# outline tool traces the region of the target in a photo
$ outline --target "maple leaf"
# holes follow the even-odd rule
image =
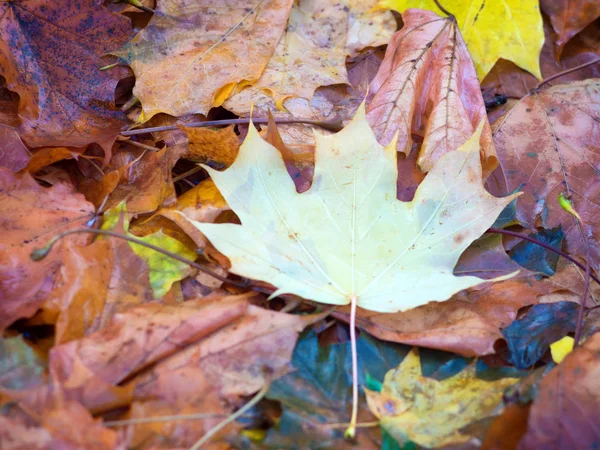
[[[486,112],[475,70],[455,22],[438,16],[431,11],[409,10],[403,14],[404,26],[391,40],[378,72],[370,86],[371,93],[375,94],[367,107],[367,118],[380,142],[387,144],[397,135],[397,149],[408,156],[412,148],[412,133],[423,136],[423,142],[417,163],[421,171],[428,172],[442,155],[457,148],[470,138],[478,125],[483,121],[484,128],[480,138],[484,177],[488,176],[497,165],[490,127],[486,120]]]
[[[428,448],[439,447],[450,444],[464,443],[470,439],[469,435],[460,433],[459,429],[474,421],[489,416],[501,402],[504,389],[518,381],[514,378],[503,378],[493,381],[485,381],[476,377],[474,363],[456,375],[441,381],[422,376],[421,363],[416,349],[409,353],[399,366],[386,374],[381,392],[367,391],[368,404],[372,412],[381,419],[379,424],[399,442],[411,441]]]
[[[517,202],[516,218],[524,225],[532,227],[541,220],[542,227],[551,228],[561,225],[564,231],[568,251],[585,257],[587,249],[580,233],[578,223],[558,205],[558,194],[565,191],[572,196],[574,206],[590,230],[591,262],[597,269],[600,253],[600,200],[599,176],[600,159],[597,143],[600,136],[597,125],[600,116],[598,110],[600,102],[600,83],[596,78],[552,87],[544,91],[534,92],[523,99],[501,119],[494,124],[494,138],[502,171],[496,173],[500,192],[512,192],[518,189],[524,193]]]
[[[114,91],[122,74],[120,70],[106,71],[99,70],[105,63],[101,59],[104,54],[123,45],[131,33],[131,27],[128,18],[112,13],[94,0],[89,0],[46,3],[32,0],[0,2],[0,39],[3,43],[0,47],[0,72],[7,80],[7,86],[20,95],[19,114],[23,121],[19,128],[22,137],[29,146],[60,145],[77,147],[96,142],[103,147],[108,162],[112,145],[126,117],[114,104]]]
[[[378,144],[366,120],[363,105],[349,126],[334,136],[317,136],[315,176],[310,190],[302,194],[297,193],[279,152],[259,137],[258,132],[252,126],[233,165],[223,173],[206,168],[230,206],[241,220],[242,225],[194,223],[222,253],[230,258],[233,273],[269,282],[278,288],[275,294],[291,293],[323,303],[343,305],[353,302],[366,309],[383,312],[406,310],[431,301],[444,301],[456,292],[485,281],[473,276],[455,277],[452,270],[462,252],[491,225],[498,214],[515,196],[497,199],[487,193],[482,186],[478,143],[480,130],[457,151],[445,154],[420,185],[412,202],[404,203],[396,200],[396,180],[397,176],[395,143],[385,148]]]
[[[211,107],[218,106],[237,89],[258,80],[271,56],[286,24],[292,0],[230,0],[216,4],[212,0],[190,1],[158,0],[155,13],[149,24],[121,49],[111,52],[127,62],[137,76],[133,93],[142,102],[143,112],[140,121],[144,121],[161,112],[176,116],[194,113],[206,114]],[[238,57],[243,52],[243,58]]]
[[[456,0],[447,4],[450,13],[455,16],[466,43],[472,56],[479,78],[483,79],[492,68],[498,59],[502,58],[513,62],[541,79],[538,59],[544,40],[542,17],[539,8],[538,0],[507,0],[500,2],[487,2],[483,0]],[[418,8],[441,13],[433,0],[381,0],[378,7],[392,9],[402,12],[410,8]]]

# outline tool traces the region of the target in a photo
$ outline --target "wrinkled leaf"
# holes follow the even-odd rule
[[[537,0],[507,0],[500,2],[487,2],[483,0],[455,0],[444,5],[455,16],[476,67],[479,78],[483,79],[492,68],[498,59],[502,58],[513,62],[541,79],[538,59],[544,40],[542,18]],[[409,8],[417,8],[426,9],[441,14],[433,0],[383,0],[378,4],[382,7],[389,8],[402,12]]]
[[[387,145],[397,135],[397,150],[408,155],[412,149],[411,133],[424,137],[417,163],[422,171],[428,172],[443,155],[463,145],[473,134],[478,125],[483,121],[484,127],[480,139],[484,178],[496,167],[497,161],[478,80],[471,60],[455,22],[440,17],[430,11],[408,10],[403,14],[404,28],[395,34],[387,48],[385,57],[371,85],[371,93],[375,94],[368,106],[367,117],[379,141]]]
[[[549,276],[554,275],[556,271],[559,255],[531,242],[523,240],[510,250],[510,254],[511,258],[520,265],[533,272],[537,272]],[[556,250],[561,250],[563,240],[565,235],[560,226],[553,229],[540,231],[531,235],[531,237],[549,245]]]

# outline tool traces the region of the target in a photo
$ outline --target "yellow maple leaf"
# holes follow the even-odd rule
[[[544,41],[543,23],[538,0],[513,0],[497,1],[475,0],[454,0],[450,2],[441,2],[443,7],[455,16],[476,68],[479,77],[481,81],[500,57],[510,61],[541,79],[539,57]],[[440,14],[441,12],[433,0],[381,0],[376,7],[380,9],[391,9],[402,12],[410,8],[426,9]]]
[[[485,381],[476,377],[474,363],[455,375],[442,381],[422,376],[420,359],[417,350],[413,349],[396,369],[392,369],[386,374],[381,392],[367,391],[367,401],[370,409],[380,420],[380,425],[399,442],[412,441],[424,447],[433,448],[451,444],[458,444],[468,441],[472,436],[461,433],[459,429],[477,420],[489,416],[500,403],[505,388],[514,384],[519,379],[513,378],[504,378],[492,381]]]

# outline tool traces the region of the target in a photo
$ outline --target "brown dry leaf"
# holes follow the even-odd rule
[[[594,79],[554,86],[547,90],[533,93],[525,98],[504,117],[494,124],[494,137],[502,170],[495,174],[502,186],[502,192],[511,192],[520,189],[523,193],[517,201],[516,217],[524,225],[530,227],[538,225],[549,228],[561,225],[566,235],[566,248],[569,253],[585,257],[586,249],[576,221],[558,205],[558,196],[561,191],[572,196],[573,205],[588,226],[592,255],[592,263],[597,270],[600,253],[600,175],[598,171],[600,164],[600,130],[597,123],[600,119],[600,80]]]
[[[0,125],[0,166],[5,167],[16,173],[25,167],[31,158],[31,153],[22,142],[17,132],[14,128],[8,126]]]
[[[566,43],[574,36],[581,31],[600,16],[600,3],[596,0],[541,0],[540,5],[543,12],[548,15],[552,24],[553,28],[557,35],[555,52],[559,58]]]
[[[24,171],[34,174],[43,168],[56,162],[67,159],[76,159],[80,156],[77,152],[65,147],[52,147],[38,150],[33,153],[27,165],[24,169]]]
[[[442,18],[429,11],[410,9],[403,14],[404,27],[395,34],[387,48],[385,57],[371,85],[371,93],[375,94],[367,108],[367,117],[379,141],[387,145],[397,134],[398,138],[397,150],[408,155],[412,147],[411,132],[424,138],[417,163],[422,171],[428,172],[442,155],[457,148],[469,139],[480,122],[485,121],[484,129],[480,139],[483,175],[485,179],[497,165],[490,127],[486,119],[486,112],[476,72],[459,30],[455,22],[447,18]]]
[[[188,149],[182,157],[199,163],[203,163],[220,170],[232,164],[236,157],[240,145],[239,139],[234,130],[236,126],[232,125],[222,129],[180,127],[186,134],[189,141]]]
[[[6,86],[6,80],[0,75],[0,124],[10,127],[17,127],[20,125],[21,121],[18,115],[19,97],[16,93],[9,90]]]
[[[239,115],[248,114],[252,104],[259,104],[264,94],[273,98],[277,109],[283,109],[285,100],[294,97],[310,100],[313,96],[316,89],[322,86],[349,83],[345,63],[347,55],[355,56],[362,48],[386,45],[396,28],[395,20],[389,11],[372,11],[376,4],[377,0],[349,0],[342,2],[335,0],[317,1],[306,0],[299,2],[294,2],[286,30],[259,80],[253,84],[243,96],[234,96],[225,104],[226,108],[234,111]]]
[[[114,238],[99,239],[85,248],[67,244],[60,269],[51,292],[44,306],[43,311],[47,322],[56,324],[55,341],[56,345],[84,337],[108,324],[116,312],[127,306],[155,301],[149,282],[149,272],[147,264],[133,252],[126,241]]]
[[[560,61],[558,61],[555,52],[556,45],[555,40],[556,38],[549,23],[546,19],[544,23],[545,40],[540,57],[540,65],[543,77],[547,78],[565,70],[593,60],[600,56],[600,23],[596,21],[572,39],[564,48]],[[510,98],[520,98],[529,94],[530,90],[538,85],[539,81],[532,75],[509,61],[500,59],[492,70],[481,83],[482,89],[492,97],[497,93],[505,95]],[[600,67],[597,63],[560,77],[554,81],[550,81],[548,85],[565,83],[569,81],[582,80],[600,76]],[[494,121],[490,116],[490,122]]]
[[[519,449],[589,449],[600,446],[600,430],[597,419],[597,406],[600,402],[599,370],[600,364],[600,333],[596,333],[571,353],[541,381],[539,392],[532,405],[526,434],[520,443]]]
[[[37,262],[31,260],[30,255],[34,249],[45,246],[50,239],[60,232],[84,226],[94,212],[93,206],[84,199],[83,195],[76,193],[74,187],[66,183],[60,183],[48,188],[41,187],[29,174],[15,175],[5,168],[0,168],[0,222],[3,231],[0,235],[0,328],[3,329],[19,318],[32,316],[42,304],[52,288],[52,282],[64,255],[64,240],[56,245],[54,249],[44,260]],[[88,238],[82,235],[74,235],[64,239],[73,243],[83,243]]]
[[[212,106],[218,106],[233,93],[235,89],[254,82],[259,78],[271,56],[287,22],[292,0],[228,0],[215,3],[209,0],[193,1],[159,0],[154,15],[149,24],[121,49],[111,52],[130,64],[137,78],[133,93],[142,102],[143,112],[138,121],[146,121],[161,112],[176,116],[194,113],[206,114]]]
[[[117,83],[124,73],[120,70],[98,71],[106,62],[101,59],[106,53],[122,45],[131,33],[130,23],[125,17],[114,14],[94,0],[84,0],[77,2],[60,3],[37,0],[25,0],[16,2],[1,2],[0,7],[0,64],[9,89],[20,95],[19,114],[23,121],[18,131],[29,146],[68,146],[79,147],[95,142],[102,146],[106,154],[105,163],[109,160],[111,147],[126,117],[114,104],[113,96]]]
[[[530,409],[529,405],[523,406],[516,404],[509,404],[504,409],[501,415],[495,418],[488,430],[481,446],[481,450],[515,450],[519,442],[526,430],[528,417]]]

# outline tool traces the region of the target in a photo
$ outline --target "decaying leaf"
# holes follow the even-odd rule
[[[247,114],[263,92],[273,98],[278,109],[283,109],[285,100],[292,97],[298,97],[310,100],[318,87],[323,86],[348,83],[345,61],[348,55],[354,56],[360,49],[386,44],[396,28],[396,23],[391,13],[382,11],[371,11],[376,4],[376,0],[347,0],[342,2],[335,0],[318,1],[314,0],[305,0],[293,3],[287,28],[259,80],[249,88],[251,93],[232,97],[225,106],[241,114]]]
[[[494,124],[494,138],[502,171],[498,173],[503,193],[518,190],[524,193],[517,201],[517,218],[529,228],[541,224],[545,229],[561,225],[565,233],[567,251],[585,257],[586,247],[575,219],[558,205],[558,195],[562,192],[573,197],[573,204],[589,228],[592,257],[590,262],[597,270],[600,253],[600,176],[598,172],[600,165],[600,155],[598,144],[600,140],[600,130],[597,125],[600,115],[600,83],[598,78],[551,87],[547,91],[535,92],[525,98],[504,117]]]
[[[371,93],[375,94],[368,106],[367,117],[379,141],[386,145],[397,136],[397,150],[408,155],[412,149],[411,133],[423,136],[423,142],[417,163],[423,172],[429,172],[440,157],[464,144],[471,136],[480,123],[484,122],[480,140],[484,178],[497,166],[490,128],[487,122],[485,107],[474,68],[456,23],[438,16],[431,11],[409,10],[403,14],[404,27],[395,34],[387,48],[385,57],[376,76],[371,83]]]
[[[176,116],[195,113],[206,114],[211,107],[218,106],[238,88],[256,81],[260,76],[271,56],[287,22],[292,0],[229,0],[217,3],[208,0],[196,1],[159,0],[153,17],[148,25],[123,47],[113,53],[128,62],[136,75],[134,94],[142,103],[143,113],[139,120],[144,121],[161,112]]]
[[[492,68],[498,59],[502,58],[513,62],[541,79],[538,59],[544,40],[542,18],[537,0],[507,0],[500,2],[487,2],[483,0],[455,0],[444,5],[456,18],[462,34],[472,56],[480,79],[483,79]],[[433,0],[381,0],[379,6],[383,8],[389,8],[402,12],[410,8],[418,8],[441,13]]]
[[[223,172],[207,169],[230,206],[240,218],[242,225],[194,223],[230,261],[234,273],[271,283],[278,288],[277,293],[292,293],[320,302],[339,305],[350,304],[353,299],[363,308],[383,312],[406,310],[431,301],[444,301],[456,292],[485,281],[474,276],[456,277],[451,273],[461,253],[489,227],[499,213],[514,197],[494,198],[482,188],[478,145],[481,129],[458,150],[446,154],[424,180],[411,203],[396,201],[396,152],[394,143],[386,148],[380,147],[367,123],[363,106],[349,125],[335,136],[317,136],[315,176],[310,190],[298,195],[278,151],[260,138],[252,126],[233,165]]]
[[[593,448],[600,445],[600,430],[597,424],[596,416],[597,406],[600,402],[600,395],[598,371],[600,364],[600,334],[596,333],[571,353],[541,381],[538,394],[532,405],[527,431],[520,444],[520,448],[528,449],[532,448]]]
[[[30,255],[33,250],[43,246],[58,233],[83,226],[92,216],[94,208],[82,195],[77,193],[72,185],[60,183],[48,188],[43,188],[28,174],[14,175],[7,169],[0,167],[0,214],[3,231],[0,236],[0,330],[20,318],[29,317],[35,313],[51,290],[53,279],[61,263],[63,246],[60,242],[53,252],[44,260],[37,262],[31,260]],[[81,234],[64,238],[75,243],[84,243],[87,238]]]
[[[368,404],[372,412],[379,417],[381,425],[400,443],[411,441],[428,448],[440,447],[445,445],[464,443],[470,439],[470,435],[461,433],[459,429],[478,419],[489,416],[501,402],[504,389],[518,381],[514,378],[503,378],[493,381],[485,381],[475,377],[475,366],[471,365],[456,375],[441,381],[422,376],[418,351],[413,349],[396,369],[390,370],[386,375],[381,392],[367,391]]]
[[[103,147],[108,163],[112,145],[126,117],[114,104],[114,91],[122,74],[119,70],[99,71],[104,64],[102,56],[124,44],[131,33],[130,22],[124,17],[113,13],[94,0],[71,0],[63,2],[47,2],[36,0],[3,2],[0,6],[0,72],[6,78],[8,87],[20,95],[19,114],[23,122],[19,128],[22,137],[29,146],[63,146],[80,147],[95,142]]]
[[[557,35],[556,44],[556,54],[560,57],[565,44],[574,36],[599,17],[600,17],[600,3],[594,0],[541,0],[540,5],[544,13],[548,15],[552,24],[553,28]]]
[[[236,157],[239,146],[239,139],[234,130],[234,126],[232,125],[226,128],[220,129],[180,127],[185,133],[189,141],[188,150],[182,157],[196,162],[207,164],[217,169],[227,167],[232,164]]]

